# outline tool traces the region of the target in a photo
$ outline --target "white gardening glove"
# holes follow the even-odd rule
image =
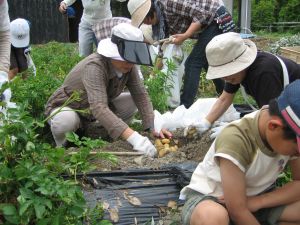
[[[197,129],[197,133],[201,135],[202,134],[206,131],[211,127],[211,123],[206,119],[204,118],[202,119],[198,122],[193,123],[189,126],[184,129],[184,137],[189,136],[189,134],[194,133],[193,130]]]
[[[8,88],[4,90],[3,93],[0,93],[0,102],[9,102],[11,98],[11,92],[10,88]],[[2,71],[0,71],[0,89],[5,83],[9,82],[8,75],[6,72]]]
[[[8,76],[8,74],[6,72],[2,71],[0,71],[0,88],[1,88],[3,84],[9,81]]]
[[[211,132],[210,137],[211,140],[215,139],[224,128],[228,123],[226,122],[222,122],[218,123],[214,123],[217,125],[211,129],[210,132]]]
[[[144,153],[144,154],[148,156],[153,157],[157,154],[157,151],[153,144],[152,144],[148,138],[141,135],[137,132],[135,131],[132,135],[127,138],[127,140],[133,147],[133,149]]]

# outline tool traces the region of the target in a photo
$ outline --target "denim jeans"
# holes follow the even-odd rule
[[[208,64],[205,52],[205,49],[210,40],[217,35],[221,34],[222,32],[214,20],[204,31],[199,34],[198,39],[192,50],[185,63],[185,71],[184,84],[181,96],[181,105],[183,104],[188,109],[193,103],[198,90],[199,83],[200,79],[200,76],[202,68],[207,71],[208,67]],[[224,85],[224,80],[218,79],[213,80],[217,93],[222,93]]]
[[[92,25],[87,22],[83,20],[82,19],[79,25],[79,55],[84,57],[90,55],[93,51],[93,45],[94,43],[97,48],[97,41],[94,33],[92,29]]]

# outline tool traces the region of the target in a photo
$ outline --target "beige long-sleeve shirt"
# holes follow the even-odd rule
[[[115,139],[119,137],[128,126],[125,122],[116,115],[114,113],[110,107],[111,105],[111,101],[122,93],[125,87],[127,87],[141,115],[144,129],[153,128],[154,124],[154,117],[153,108],[146,90],[138,74],[136,67],[134,67],[130,73],[123,74],[121,78],[118,78],[112,65],[110,59],[102,56],[97,53],[94,53],[84,59],[73,68],[66,78],[62,86],[55,91],[46,104],[45,114],[48,116],[54,108],[61,106],[75,90],[81,93],[81,100],[78,102],[73,102],[68,106],[74,109],[90,109],[90,115],[81,115],[87,118],[93,117],[106,129],[111,137]]]

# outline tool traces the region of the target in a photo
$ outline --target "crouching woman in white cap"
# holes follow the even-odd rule
[[[113,139],[121,137],[129,142],[135,150],[143,152],[146,155],[153,157],[156,153],[156,149],[148,138],[131,129],[128,125],[137,109],[140,112],[145,130],[154,130],[154,117],[153,108],[147,92],[138,74],[135,64],[148,65],[152,65],[148,47],[143,41],[143,36],[142,31],[126,23],[121,23],[112,28],[112,37],[101,40],[98,46],[97,53],[92,54],[77,64],[68,75],[60,88],[51,96],[46,105],[45,113],[47,116],[54,115],[49,122],[53,136],[57,146],[63,146],[66,142],[65,133],[74,131],[83,126],[83,123],[94,120],[98,121]],[[73,102],[56,114],[55,113],[66,101],[70,97],[74,91],[80,92],[80,101]],[[172,135],[168,131],[164,130],[160,134],[153,132],[155,135],[163,137]],[[74,111],[80,109],[89,109],[89,114],[81,114]],[[125,86],[129,92],[124,91]]]

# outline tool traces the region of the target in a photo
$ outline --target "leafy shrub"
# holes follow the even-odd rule
[[[1,126],[0,127],[0,198],[0,223],[9,224],[39,224],[43,225],[52,224],[83,224],[83,220],[91,218],[89,214],[95,211],[88,209],[82,192],[76,181],[68,180],[64,180],[60,175],[61,172],[86,170],[89,168],[86,161],[88,151],[98,143],[91,143],[88,139],[81,142],[86,145],[79,151],[78,155],[73,157],[66,155],[64,148],[57,148],[53,149],[50,145],[39,141],[37,137],[36,129],[44,124],[44,122],[33,118],[26,110],[26,106],[19,104],[19,107],[15,109],[8,109],[6,113],[0,113]],[[103,211],[97,210],[100,220],[103,215]],[[55,167],[59,162],[61,170],[59,170]]]
[[[50,96],[61,84],[68,73],[80,60],[74,44],[70,44],[51,42],[45,45],[37,45],[33,46],[31,55],[36,66],[37,73],[36,77],[31,74],[25,81],[18,77],[12,81],[10,86],[12,90],[12,101],[18,103],[24,103],[28,105],[28,110],[31,115],[35,117],[42,118],[45,104]]]
[[[293,46],[299,46],[300,44],[300,34],[295,34],[297,35],[292,35],[294,36],[280,38],[279,40],[274,43],[270,45],[270,51],[275,54],[279,53],[280,47]]]
[[[252,9],[251,22],[254,27],[257,26],[261,26],[271,24],[276,21],[274,14],[275,6],[276,6],[276,2],[275,0],[269,1],[271,0],[261,0],[259,1],[251,1],[252,3]]]
[[[144,83],[146,87],[154,108],[155,109],[162,113],[167,111],[168,109],[167,100],[170,95],[171,95],[170,90],[171,86],[167,85],[167,79],[171,79],[172,73],[176,68],[176,65],[171,61],[173,60],[166,60],[167,68],[168,68],[166,73],[163,72],[154,67],[152,72],[153,76],[149,76],[145,79]]]
[[[290,0],[285,2],[287,3],[281,7],[279,14],[279,21],[300,21],[300,17],[299,13],[300,9],[300,4],[299,0]]]

